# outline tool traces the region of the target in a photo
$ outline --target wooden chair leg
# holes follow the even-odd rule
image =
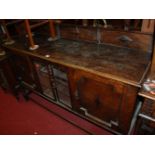
[[[29,21],[27,18],[25,21],[26,32],[27,31],[30,44],[30,48],[28,49],[33,50],[34,50],[38,48],[39,46],[40,45],[35,45],[34,42],[31,30],[30,26]]]
[[[125,31],[129,31],[130,27],[131,21],[130,19],[125,19],[124,22],[124,29]]]
[[[50,34],[50,38],[48,38],[48,41],[53,41],[57,40],[57,38],[56,34],[53,20],[49,20]]]
[[[6,34],[7,40],[5,43],[6,45],[10,45],[14,43],[15,42],[11,37],[7,28],[4,20],[2,20],[2,26],[5,32],[4,33]]]

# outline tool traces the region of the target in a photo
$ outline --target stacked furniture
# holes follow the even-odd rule
[[[81,24],[75,24],[65,23],[65,20],[60,22],[53,20],[42,21],[42,23],[46,22],[50,23],[50,40],[49,37],[48,28],[45,28],[45,31],[39,30],[39,32],[35,31],[33,36],[30,28],[34,27],[29,25],[29,20],[25,20],[26,30],[24,35],[12,37],[15,42],[10,45],[4,43],[2,46],[3,48],[9,56],[8,60],[14,79],[10,84],[14,84],[14,88],[20,87],[26,99],[28,99],[29,94],[33,92],[68,110],[73,113],[106,129],[116,134],[132,134],[135,126],[137,135],[140,127],[136,123],[140,111],[136,112],[139,102],[143,102],[139,92],[150,70],[152,61],[152,54],[154,51],[153,44],[154,20],[142,20],[137,22],[140,26],[135,30],[131,30],[130,25],[132,28],[137,24],[131,25],[129,24],[133,22],[125,21],[125,30],[115,29],[108,25],[106,27],[101,25],[94,26],[92,25],[83,25],[86,21]],[[14,89],[16,96],[20,90]],[[37,23],[36,26],[43,26]],[[37,49],[35,45],[39,45]],[[28,39],[25,35],[28,34]]]

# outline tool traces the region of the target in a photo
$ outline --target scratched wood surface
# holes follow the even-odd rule
[[[139,50],[132,49],[113,46],[108,45],[91,43],[87,42],[69,40],[65,39],[60,39],[56,41],[52,42],[48,42],[46,36],[36,37],[35,40],[37,44],[39,44],[40,48],[34,51],[28,51],[28,44],[26,38],[25,40],[21,39],[17,40],[15,44],[7,46],[5,45],[2,46],[6,48],[22,54],[25,54],[47,60],[50,62],[57,63],[69,67],[84,70],[98,75],[116,80],[139,87],[147,71],[150,61],[150,54],[146,52]],[[44,56],[47,54],[51,56],[48,58]]]

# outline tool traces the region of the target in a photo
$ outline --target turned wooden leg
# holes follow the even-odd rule
[[[57,40],[57,38],[54,25],[54,21],[53,20],[49,20],[50,34],[50,38],[48,38],[48,41],[53,41]]]
[[[38,48],[39,46],[40,45],[35,45],[34,42],[31,30],[30,26],[29,21],[27,18],[25,21],[26,31],[27,31],[30,44],[30,48],[28,49],[33,50],[34,50]]]
[[[6,45],[10,45],[14,43],[15,41],[12,39],[6,26],[6,24],[4,20],[2,20],[2,25],[4,33],[6,34],[7,40],[5,43]]]

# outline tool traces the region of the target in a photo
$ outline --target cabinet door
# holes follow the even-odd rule
[[[42,93],[46,96],[54,100],[56,100],[56,98],[54,88],[54,83],[53,74],[50,68],[50,65],[46,63],[37,61],[34,61],[35,70],[36,70],[40,85],[41,89],[42,89]]]
[[[112,127],[112,125],[117,126],[119,126],[119,115],[120,107],[122,102],[123,90],[123,86],[116,86],[116,85],[105,82],[101,82],[91,79],[84,77],[82,77],[77,83],[77,93],[76,95],[79,101],[79,110],[83,112],[84,114],[85,115],[90,118],[109,127]]]
[[[39,83],[40,86],[43,94],[48,97],[56,101],[59,105],[63,105],[68,107],[71,108],[72,106],[71,107],[70,93],[68,81],[68,75],[67,68],[61,66],[61,67],[55,64],[50,63],[46,61],[35,59],[33,60],[32,60],[34,64],[35,70],[36,71]]]
[[[114,131],[124,134],[127,134],[129,130],[136,103],[137,96],[138,92],[138,88],[134,86],[128,85],[121,82],[116,81],[112,79],[99,76],[95,74],[80,70],[76,70],[72,69],[69,74],[71,93],[73,110],[74,110],[79,113],[81,113],[87,118],[97,124],[102,126],[106,126]]]
[[[61,104],[65,105],[69,107],[72,107],[71,102],[70,96],[70,92],[68,80],[68,76],[67,72],[64,68],[56,67],[58,66],[54,66],[52,67],[54,78],[55,86],[58,99],[58,102]]]

